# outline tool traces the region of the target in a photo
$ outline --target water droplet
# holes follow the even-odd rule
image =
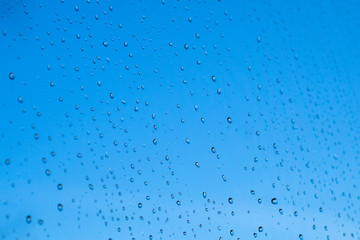
[[[232,121],[231,117],[229,117],[228,116],[227,121],[230,125],[232,122]]]
[[[18,98],[18,102],[21,103],[23,103],[23,97],[19,96]]]
[[[207,193],[205,192],[202,193],[203,198],[206,198],[207,197]]]
[[[59,203],[57,207],[58,209],[58,211],[62,211],[63,209],[63,205]]]
[[[15,74],[12,72],[9,73],[9,78],[10,80],[14,80],[15,78]]]
[[[278,200],[276,198],[272,198],[271,201],[271,203],[275,205],[278,204]]]
[[[26,223],[30,224],[32,220],[31,216],[29,215],[27,216],[26,217]]]
[[[199,162],[195,162],[195,166],[199,168],[200,168]]]
[[[233,199],[230,197],[228,200],[229,203],[232,204],[233,204]]]
[[[103,44],[104,47],[108,47],[108,42],[106,41],[104,41]]]

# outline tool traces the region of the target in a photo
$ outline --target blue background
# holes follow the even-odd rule
[[[359,101],[360,71],[359,52],[360,22],[358,1],[237,1],[233,0],[165,1],[31,1],[0,1],[0,54],[0,239],[254,239],[360,239],[360,227]],[[16,74],[14,80],[9,77],[10,73]],[[59,212],[58,204],[64,208]]]

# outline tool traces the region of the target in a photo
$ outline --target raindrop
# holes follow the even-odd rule
[[[229,117],[228,116],[227,121],[230,125],[232,122],[232,121],[231,117]]]
[[[15,78],[15,74],[12,72],[9,73],[9,78],[10,80],[14,80]]]
[[[62,211],[63,209],[63,205],[59,203],[57,207],[58,209],[58,211]]]

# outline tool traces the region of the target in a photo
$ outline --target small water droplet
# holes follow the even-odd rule
[[[57,207],[58,209],[58,211],[62,211],[63,209],[63,205],[59,203]]]
[[[9,73],[9,78],[10,80],[14,80],[15,78],[15,74],[12,72]]]
[[[232,121],[231,117],[229,117],[228,116],[227,121],[230,125],[232,122]]]

